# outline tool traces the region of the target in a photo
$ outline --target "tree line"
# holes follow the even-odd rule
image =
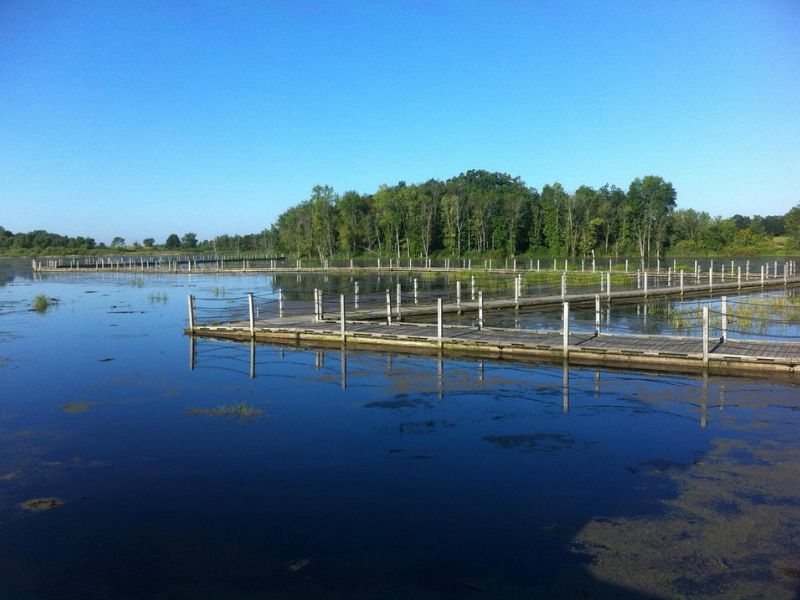
[[[425,258],[442,252],[450,256],[487,255],[584,256],[596,253],[608,256],[660,257],[667,250],[685,253],[710,252],[752,253],[774,250],[774,237],[789,234],[793,244],[800,244],[800,204],[783,216],[715,218],[692,209],[676,210],[677,194],[672,184],[661,177],[650,175],[634,179],[626,190],[610,184],[597,189],[584,185],[569,194],[560,183],[546,184],[540,191],[527,185],[519,178],[502,173],[472,170],[442,182],[434,179],[418,184],[381,185],[375,193],[363,195],[351,190],[339,196],[330,186],[315,186],[308,199],[282,213],[272,227],[250,241],[289,255],[324,258],[369,255]]]
[[[583,185],[570,194],[560,183],[545,184],[541,191],[506,173],[471,170],[444,181],[433,179],[417,184],[382,185],[371,195],[350,191],[339,195],[328,185],[316,185],[307,199],[283,212],[273,224],[258,233],[243,235],[220,235],[200,242],[195,233],[171,234],[159,245],[153,237],[128,245],[123,237],[115,237],[109,246],[116,251],[194,251],[215,253],[248,252],[325,259],[370,255],[423,258],[444,254],[448,256],[584,256],[588,255],[658,257],[668,251],[674,254],[725,253],[734,255],[779,252],[788,248],[776,244],[776,240],[800,249],[800,203],[784,215],[716,217],[693,209],[677,209],[677,193],[672,184],[658,176],[650,175],[634,179],[625,190],[609,183],[598,189]],[[0,252],[16,254],[29,253],[99,252],[108,248],[91,238],[62,236],[42,231],[14,234],[0,226]]]

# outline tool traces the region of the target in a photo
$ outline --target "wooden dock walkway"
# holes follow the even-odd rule
[[[590,293],[586,292],[529,296],[494,298],[484,298],[483,303],[484,310],[516,309],[530,308],[539,309],[559,308],[566,301],[573,305],[593,305],[598,294],[601,301],[609,301],[627,303],[644,301],[659,298],[686,298],[715,296],[772,290],[800,286],[800,277],[788,277],[784,279],[770,279],[763,282],[757,281],[692,284],[681,287],[677,285],[656,287],[647,289],[628,289]],[[391,308],[393,318],[402,320],[417,317],[436,316],[438,304],[429,302],[414,303],[407,294],[403,295],[401,305],[398,310],[395,294],[389,294],[394,302]],[[348,309],[348,317],[354,320],[377,320],[386,319],[387,313],[386,305],[364,308]],[[476,313],[480,308],[480,302],[472,300],[463,300],[459,302],[448,301],[442,303],[442,313],[447,314]]]
[[[480,358],[568,362],[572,364],[682,372],[707,372],[715,374],[747,376],[777,376],[800,382],[800,343],[742,340],[704,340],[698,337],[570,332],[565,338],[563,332],[446,325],[433,324],[350,321],[317,321],[310,317],[289,317],[281,319],[267,319],[207,325],[200,325],[185,330],[186,334],[211,338],[280,343],[316,347],[342,346],[479,357]]]

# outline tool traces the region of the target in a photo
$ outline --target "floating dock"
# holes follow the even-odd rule
[[[413,323],[383,323],[356,321],[318,321],[311,318],[283,318],[197,326],[185,330],[186,334],[211,338],[280,343],[312,347],[341,346],[359,348],[377,348],[437,354],[461,355],[481,358],[567,362],[571,364],[686,372],[708,372],[713,374],[751,376],[779,375],[783,378],[800,379],[800,343],[702,338],[686,336],[646,335],[546,331]]]

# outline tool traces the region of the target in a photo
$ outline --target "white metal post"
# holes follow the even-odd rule
[[[386,307],[387,321],[387,325],[391,325],[392,321],[391,308],[391,301],[390,290],[386,288]]]
[[[703,322],[703,337],[702,341],[703,361],[703,365],[708,366],[709,343],[709,311],[708,306],[703,306],[702,310]]]
[[[721,328],[722,330],[721,341],[727,341],[728,337],[727,331],[728,327],[727,310],[727,297],[722,295],[721,300]]]
[[[563,332],[563,356],[565,360],[568,358],[569,336],[569,302],[563,302],[563,324],[562,328]]]
[[[402,319],[401,312],[402,292],[401,283],[398,282],[396,286],[396,308],[397,320],[399,321]]]
[[[345,295],[340,293],[340,322],[341,340],[344,345],[346,338],[346,325],[345,302]]]
[[[484,324],[483,315],[483,307],[484,309],[483,300],[483,295],[482,291],[478,291],[478,317],[479,329],[482,329]]]
[[[255,335],[255,328],[254,305],[254,300],[253,293],[247,293],[248,301],[249,324],[251,337]]]
[[[437,337],[439,350],[443,347],[443,328],[442,305],[442,299],[437,297]]]
[[[596,294],[595,297],[595,336],[599,335],[600,331],[600,294]]]
[[[188,297],[189,328],[193,333],[195,329],[195,313],[194,296],[190,294]]]

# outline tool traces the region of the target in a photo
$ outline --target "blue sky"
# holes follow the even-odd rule
[[[800,4],[796,0],[739,2],[329,2],[78,2],[0,1],[0,225],[16,232],[39,228],[106,241],[119,234],[129,242],[193,230],[203,239],[222,233],[250,233],[268,227],[284,209],[306,198],[316,183],[369,194],[383,183],[446,178],[472,168],[504,171],[537,188],[559,180],[570,191],[581,185],[626,187],[634,177],[656,173],[675,184],[679,206],[720,214],[782,214],[800,201]]]

